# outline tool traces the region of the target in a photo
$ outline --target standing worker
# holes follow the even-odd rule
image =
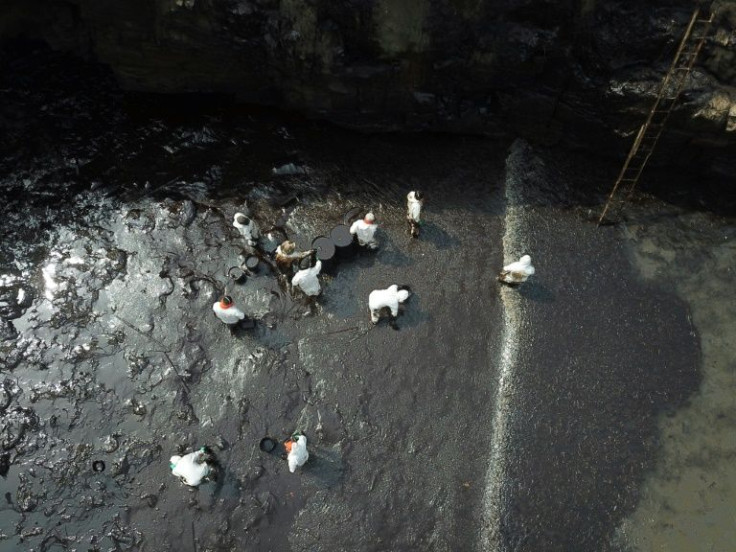
[[[412,238],[419,238],[421,219],[421,212],[423,205],[423,196],[420,191],[410,191],[407,195],[407,218],[409,225],[409,233]]]
[[[369,295],[369,308],[371,316],[371,320],[374,324],[378,323],[381,313],[384,308],[389,308],[391,313],[392,321],[398,316],[399,308],[399,304],[405,302],[411,293],[406,289],[399,289],[398,285],[395,284],[385,289],[372,291]]]
[[[321,287],[318,277],[322,267],[322,263],[318,260],[314,263],[312,256],[308,256],[300,261],[300,269],[295,275],[292,280],[292,287],[299,288],[308,296],[313,297],[319,295],[321,291]]]
[[[367,247],[370,249],[375,249],[378,247],[378,243],[375,238],[375,234],[377,227],[374,214],[372,212],[368,212],[362,220],[358,220],[353,223],[350,228],[350,233],[357,236],[359,245]]]
[[[216,316],[224,323],[233,328],[241,322],[245,317],[245,313],[235,306],[230,296],[223,296],[220,301],[213,303],[213,310]]]
[[[293,272],[293,263],[302,259],[312,254],[315,251],[311,250],[304,252],[300,252],[296,251],[296,244],[292,241],[286,240],[277,247],[275,254],[275,258],[277,266],[282,273],[289,274]]]
[[[254,248],[260,235],[260,231],[257,223],[241,212],[239,212],[234,215],[233,225],[245,239],[249,246]]]
[[[307,461],[309,457],[309,454],[307,450],[307,441],[306,436],[296,431],[289,439],[285,441],[284,445],[287,453],[287,460],[290,472],[294,473],[297,467],[303,466]]]

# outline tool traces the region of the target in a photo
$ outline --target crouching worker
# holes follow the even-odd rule
[[[213,310],[218,319],[229,326],[232,331],[243,322],[246,316],[244,312],[234,305],[232,298],[229,296],[223,296],[220,301],[213,303]]]
[[[303,466],[307,461],[309,457],[309,454],[307,450],[307,441],[306,436],[298,432],[297,432],[284,442],[285,449],[287,453],[287,460],[290,472],[294,473],[297,467]]]
[[[213,470],[209,463],[212,459],[206,451],[205,446],[197,451],[181,456],[175,455],[170,458],[170,466],[173,475],[179,478],[185,484],[191,486],[198,486],[212,474]]]
[[[399,304],[405,302],[411,293],[406,289],[399,289],[398,285],[393,285],[388,288],[381,290],[374,290],[369,295],[369,307],[372,323],[376,324],[379,320],[383,309],[388,308],[390,311],[392,326],[397,329],[393,324],[399,312]]]
[[[350,233],[357,236],[357,238],[359,245],[371,249],[375,249],[378,247],[378,243],[375,237],[375,233],[377,229],[377,225],[375,222],[375,217],[373,213],[369,211],[362,220],[358,220],[353,223],[350,228]]]
[[[503,267],[503,271],[499,274],[498,279],[501,282],[513,285],[518,285],[526,281],[528,277],[534,274],[535,270],[531,263],[531,259],[529,255],[524,255],[517,261]]]
[[[318,276],[322,267],[321,261],[317,260],[315,264],[312,255],[301,260],[299,265],[300,269],[295,275],[292,280],[292,287],[301,289],[304,294],[310,297],[314,297],[320,294],[321,288]]]

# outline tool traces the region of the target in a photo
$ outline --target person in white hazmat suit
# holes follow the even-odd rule
[[[246,316],[244,312],[235,306],[230,296],[223,296],[219,301],[213,304],[213,310],[216,316],[224,323],[231,326],[239,324]]]
[[[297,467],[303,466],[307,461],[309,457],[309,454],[307,450],[307,438],[302,434],[296,433],[284,443],[287,454],[287,460],[290,473],[295,473]]]
[[[419,238],[421,220],[421,212],[423,205],[423,197],[420,191],[412,191],[407,194],[407,218],[409,225],[409,232],[412,238]]]
[[[318,278],[323,264],[318,259],[315,264],[311,256],[300,260],[300,270],[296,273],[292,279],[292,287],[300,289],[306,295],[312,297],[319,295],[321,291],[321,286]]]
[[[535,273],[535,269],[531,263],[531,259],[529,255],[524,255],[517,261],[504,266],[503,271],[499,274],[498,279],[501,282],[513,285],[517,285],[527,281],[528,277]]]
[[[357,236],[359,245],[367,247],[370,249],[375,249],[378,247],[378,243],[374,236],[377,229],[377,225],[375,222],[375,217],[373,213],[369,211],[364,218],[356,221],[350,226],[350,233]]]
[[[234,215],[233,225],[245,239],[249,246],[255,247],[260,236],[260,231],[258,226],[255,221],[240,212],[239,212]]]
[[[410,293],[407,289],[399,289],[398,285],[395,284],[385,289],[372,291],[369,295],[369,307],[372,323],[376,324],[379,320],[383,309],[387,307],[390,311],[393,320],[397,317],[399,310],[399,304],[404,302],[409,297]]]
[[[198,486],[211,474],[212,469],[208,463],[208,455],[204,447],[199,450],[182,456],[175,455],[170,458],[170,466],[173,475],[179,478],[185,484],[191,486]]]

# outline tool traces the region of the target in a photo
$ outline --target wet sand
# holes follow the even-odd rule
[[[576,158],[561,160],[559,151],[536,149],[518,141],[512,146],[506,167],[506,186],[515,190],[515,250],[507,253],[511,259],[530,250],[537,273],[518,290],[518,354],[510,400],[506,400],[508,437],[501,480],[496,491],[498,512],[492,524],[488,550],[615,550],[611,539],[616,522],[638,504],[638,486],[655,462],[656,419],[661,411],[673,411],[683,405],[699,384],[698,344],[688,319],[686,306],[669,292],[641,283],[627,258],[626,249],[615,227],[599,228],[587,221],[587,210],[570,197],[569,187],[586,166],[576,166]]]

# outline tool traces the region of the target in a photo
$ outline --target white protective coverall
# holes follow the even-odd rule
[[[388,288],[381,290],[374,290],[369,295],[369,308],[371,315],[371,321],[376,324],[380,317],[380,311],[384,308],[389,308],[391,312],[392,317],[398,316],[399,303],[403,303],[410,295],[409,290],[399,290],[397,285],[393,285]]]
[[[306,269],[299,270],[292,279],[292,285],[295,287],[299,287],[306,295],[311,296],[319,295],[321,289],[318,277],[322,267],[322,263],[318,260],[313,267]]]
[[[236,324],[245,318],[245,313],[233,304],[227,308],[224,308],[219,301],[213,304],[213,310],[218,318],[224,323],[229,325]]]
[[[368,223],[361,219],[353,223],[350,228],[350,233],[357,236],[359,245],[369,247],[370,249],[374,249],[379,245],[374,236],[377,229],[377,224],[373,223]]]
[[[233,225],[245,239],[246,241],[251,247],[255,246],[260,235],[260,231],[256,222],[247,217],[249,221],[248,224],[241,224],[238,220],[239,217],[246,217],[243,213],[238,212],[234,216]]]
[[[407,217],[408,219],[417,223],[420,223],[421,217],[422,202],[416,199],[414,190],[407,194]]]
[[[300,435],[296,441],[292,443],[291,449],[288,454],[287,459],[290,472],[294,473],[297,467],[303,466],[307,461],[309,457],[309,454],[307,450],[307,439],[304,435]]]
[[[180,478],[184,483],[190,486],[198,486],[211,472],[210,466],[206,462],[206,453],[200,450],[181,456],[175,455],[170,458],[170,465],[173,475]]]
[[[503,270],[499,276],[499,280],[506,283],[515,284],[519,284],[526,281],[528,277],[534,274],[535,270],[531,263],[531,259],[529,255],[524,255],[517,261],[504,266]]]

